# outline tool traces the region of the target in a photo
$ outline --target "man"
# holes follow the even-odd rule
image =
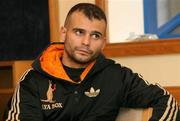
[[[35,121],[51,120],[52,121],[114,121],[119,111],[120,107],[141,108],[153,107],[153,113],[150,121],[160,121],[171,120],[175,121],[177,116],[178,108],[176,100],[168,92],[158,85],[153,85],[146,82],[137,74],[132,72],[131,70],[116,63],[112,60],[106,58],[101,54],[106,42],[105,35],[107,24],[106,16],[102,10],[93,4],[85,3],[81,3],[74,6],[69,12],[65,21],[64,27],[61,28],[61,36],[64,43],[52,43],[34,62],[31,69],[30,69],[22,76],[20,84],[17,87],[13,96],[10,108],[6,117],[7,121],[12,120]]]

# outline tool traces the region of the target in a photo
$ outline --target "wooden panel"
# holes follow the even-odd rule
[[[171,93],[176,99],[178,103],[179,107],[180,105],[180,86],[173,86],[175,87],[170,86],[169,87],[165,87],[165,89]]]
[[[3,119],[4,112],[8,102],[12,95],[12,93],[0,93],[1,98],[0,99],[0,121],[4,120]]]
[[[96,5],[100,7],[105,13],[108,20],[108,0],[95,0]],[[107,43],[109,43],[109,26],[107,23],[106,35],[105,35]]]
[[[2,121],[2,116],[4,112],[6,106],[9,99],[12,95],[15,87],[17,84],[19,79],[23,73],[27,68],[30,68],[32,61],[30,60],[26,61],[1,61],[0,64],[0,68],[2,69],[1,72],[0,77],[1,79],[0,81],[6,81],[2,83],[5,83],[7,85],[7,83],[11,83],[11,86],[5,86],[3,85],[5,84],[0,83],[1,85],[0,92],[0,121]],[[8,77],[10,80],[7,81]],[[1,86],[4,86],[3,89]],[[1,75],[2,74],[3,72],[3,75]],[[2,79],[3,78],[5,79]]]
[[[107,44],[107,45],[104,50],[104,54],[109,57],[113,57],[130,56],[136,56],[153,55],[170,54],[176,53],[180,53],[180,38],[175,38],[177,39],[171,39],[157,40],[149,41],[137,42],[119,43]]]
[[[0,66],[12,66],[14,62],[12,61],[0,61]]]
[[[13,75],[12,66],[10,65],[6,66],[8,65],[4,66],[0,66],[0,89],[11,88],[13,88]]]
[[[7,77],[7,79],[10,78],[12,78],[12,88],[16,86],[21,76],[25,70],[31,67],[32,61],[33,60],[25,60],[21,61],[2,61],[0,62],[0,66],[1,68],[5,68],[6,69],[4,70],[8,72],[8,73],[3,75],[3,77],[5,78],[4,76],[8,76],[8,75],[11,71],[12,71],[12,75],[9,75],[9,76],[13,76],[11,77]],[[7,67],[11,69],[13,69],[8,71],[7,71],[6,66]],[[6,79],[5,81],[7,82]],[[3,72],[5,73],[7,73],[5,72]],[[9,81],[8,82],[9,84]]]
[[[49,11],[50,25],[50,41],[53,42],[60,41],[60,36],[59,32],[60,28],[60,24],[59,9],[59,4],[58,0],[49,0]]]
[[[14,80],[13,74],[13,70],[12,72],[14,63],[13,61],[0,61],[0,82],[1,80],[0,85],[0,92],[3,93],[9,93],[9,90],[13,89],[13,78]]]
[[[95,0],[96,5],[98,5],[102,10],[106,11],[106,4],[105,6],[106,2],[105,0]]]
[[[16,61],[14,62],[13,73],[13,78],[14,82],[13,80],[13,86],[15,87],[19,81],[20,78],[25,71],[26,70],[31,67],[32,61],[30,60],[28,61]]]
[[[6,89],[0,89],[0,94],[6,94],[13,93],[14,89],[12,88],[8,88]]]

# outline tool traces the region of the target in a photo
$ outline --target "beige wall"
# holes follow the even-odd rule
[[[151,83],[158,83],[163,86],[180,86],[180,54],[175,54],[171,55],[165,55],[147,56],[129,57],[112,58],[114,59],[119,63],[121,63],[121,65],[129,67],[135,72],[137,72],[143,75],[144,79],[150,82]]]

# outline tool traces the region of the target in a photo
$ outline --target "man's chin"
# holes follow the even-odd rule
[[[89,60],[79,59],[75,61],[78,62],[80,64],[86,64],[91,62],[91,60],[87,59]]]
[[[84,58],[80,57],[82,58],[78,57],[80,58],[75,58],[75,61],[80,64],[87,64],[93,61],[93,59],[88,58]]]
[[[94,55],[87,55],[77,54],[73,56],[74,61],[75,61],[80,64],[86,64],[90,63],[95,60],[96,56]]]

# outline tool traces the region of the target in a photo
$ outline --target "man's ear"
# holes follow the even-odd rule
[[[64,42],[65,41],[67,29],[63,26],[60,28],[60,37],[62,42]]]

